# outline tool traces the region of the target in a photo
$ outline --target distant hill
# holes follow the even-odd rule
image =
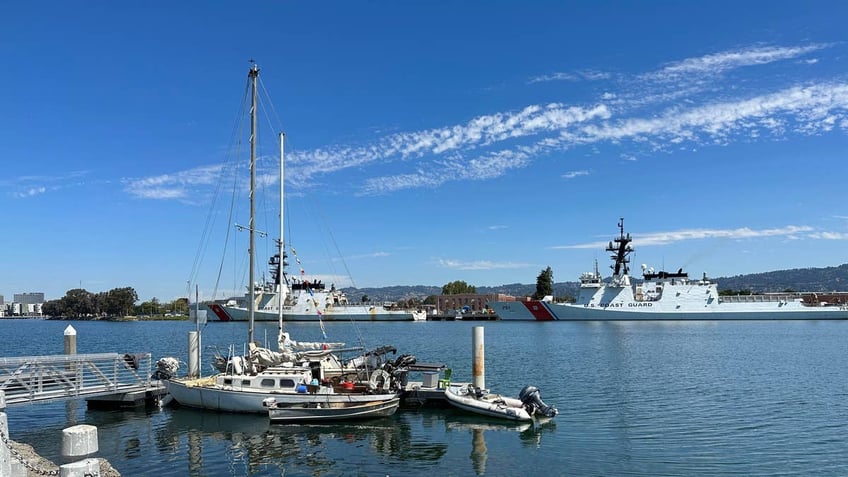
[[[749,290],[756,293],[778,292],[787,290],[817,292],[848,291],[848,263],[834,267],[792,269],[726,277],[708,277],[718,283],[719,290]],[[376,288],[348,288],[344,289],[351,301],[358,302],[364,294],[373,302],[406,300],[414,297],[422,300],[431,295],[441,295],[441,286],[415,285],[417,286],[396,286]],[[518,297],[532,295],[535,291],[535,283],[530,284],[513,283],[493,287],[477,286],[477,292],[481,294],[501,293]],[[575,282],[560,282],[554,284],[554,292],[557,297],[576,296],[579,284]],[[689,276],[693,279],[699,279],[701,276]]]

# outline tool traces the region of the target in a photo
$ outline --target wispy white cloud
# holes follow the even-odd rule
[[[513,262],[495,262],[483,260],[477,261],[466,261],[447,259],[439,259],[438,263],[441,267],[458,270],[478,271],[481,270],[508,269],[512,269],[525,268],[532,265],[527,263]]]
[[[576,75],[571,73],[560,72],[556,72],[551,74],[542,75],[530,78],[526,83],[530,84],[542,82],[557,81],[576,81],[580,78]]]
[[[821,232],[815,232],[814,227],[789,225],[781,228],[776,228],[756,230],[745,227],[734,229],[689,229],[676,231],[658,232],[632,235],[634,246],[645,246],[666,245],[677,242],[715,238],[729,239],[733,240],[768,237],[776,237],[795,238],[799,236],[804,236],[810,238],[821,238]],[[570,245],[554,246],[550,249],[597,249],[607,247],[608,241]]]
[[[796,46],[754,46],[671,62],[658,70],[636,76],[619,91],[605,91],[593,105],[570,105],[562,103],[534,104],[516,110],[482,115],[468,121],[424,130],[393,133],[362,144],[338,145],[291,153],[287,159],[287,173],[296,189],[315,186],[320,178],[351,169],[374,174],[356,182],[344,181],[342,186],[355,187],[354,195],[376,195],[417,188],[435,188],[452,181],[484,181],[504,176],[552,153],[590,146],[627,144],[627,151],[620,154],[623,160],[634,160],[642,153],[759,140],[797,135],[815,135],[839,130],[848,132],[848,83],[839,79],[797,82],[758,90],[737,91],[720,82],[722,74],[742,67],[803,59],[804,55],[830,48],[832,44],[812,44]],[[183,198],[191,194],[191,185],[210,185],[221,166],[210,166],[180,173],[125,181],[126,190],[137,197],[160,198]],[[538,77],[533,80],[609,79],[608,73],[588,70]],[[586,172],[577,170],[562,177],[571,179]],[[275,180],[269,171],[265,181],[269,184]]]
[[[14,193],[14,196],[20,198],[26,198],[36,196],[45,193],[46,188],[42,186],[37,187],[32,187],[22,191],[18,191]]]
[[[89,171],[71,171],[63,174],[51,175],[25,175],[0,179],[0,186],[8,191],[8,194],[13,197],[23,199],[38,196],[46,193],[60,190],[65,188],[86,185],[85,177],[89,175]]]
[[[575,171],[571,171],[566,173],[562,175],[562,178],[567,179],[571,179],[582,176],[586,176],[590,174],[591,173],[587,170],[579,170]]]
[[[734,134],[750,137],[761,132],[768,132],[780,135],[787,130],[806,135],[829,131],[839,122],[848,118],[848,84],[837,83],[793,87],[769,94],[733,101],[713,103],[686,109],[673,108],[653,118],[629,118],[607,123],[586,125],[574,133],[563,138],[568,143],[592,144],[598,142],[616,142],[626,139],[641,139],[654,142],[659,150],[663,144],[687,142],[700,143],[724,143]]]
[[[125,190],[133,196],[140,198],[153,199],[180,199],[192,196],[197,186],[208,186],[217,183],[220,179],[223,165],[204,166],[171,174],[166,174],[140,179],[123,179]]]
[[[848,233],[840,232],[829,232],[823,231],[821,232],[810,233],[808,236],[813,239],[832,240],[848,240]]]
[[[506,225],[491,225],[486,228],[489,230],[500,230],[510,228]]]
[[[806,54],[829,47],[831,44],[812,44],[804,46],[783,47],[777,46],[762,46],[731,50],[699,57],[691,58],[669,64],[657,71],[642,75],[642,79],[652,79],[665,81],[676,80],[687,75],[711,75],[720,74],[733,69],[746,66],[761,65],[778,61],[797,58]]]
[[[609,79],[613,76],[610,73],[596,70],[582,70],[572,73],[558,72],[533,77],[526,81],[529,84],[554,81],[578,81],[582,80],[589,81],[596,81]]]

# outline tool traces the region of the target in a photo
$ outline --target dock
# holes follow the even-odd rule
[[[41,356],[0,358],[0,391],[4,391],[8,406],[80,399],[85,398],[91,408],[123,408],[145,406],[156,401],[167,392],[165,386],[157,380],[151,380],[152,365],[150,353],[125,354],[110,353]]]
[[[436,407],[445,407],[449,405],[445,396],[445,389],[450,383],[450,371],[445,364],[437,363],[417,363],[409,366],[409,373],[421,373],[424,378],[420,381],[410,381],[404,384],[400,392],[401,406],[405,408]]]

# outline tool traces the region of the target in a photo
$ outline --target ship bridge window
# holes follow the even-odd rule
[[[241,383],[242,386],[250,386],[251,382],[251,380],[242,380]]]
[[[273,379],[269,378],[265,378],[260,381],[260,386],[264,388],[274,388],[276,383],[277,382]]]
[[[295,384],[294,380],[290,379],[280,379],[279,386],[280,384],[280,388],[294,388]]]

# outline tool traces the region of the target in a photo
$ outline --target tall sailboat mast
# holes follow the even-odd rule
[[[286,279],[283,273],[283,269],[286,265],[285,261],[286,251],[286,242],[283,235],[284,227],[283,215],[285,214],[284,202],[283,201],[286,187],[285,174],[286,167],[285,152],[286,133],[280,133],[280,261],[279,270],[277,270],[277,280],[279,283],[277,290],[277,323],[278,331],[277,336],[282,336],[283,330],[283,304],[286,298],[285,294]]]
[[[248,319],[249,323],[248,336],[248,342],[252,343],[254,339],[255,299],[255,196],[257,121],[257,100],[258,94],[257,83],[259,71],[258,66],[254,62],[249,72],[249,77],[251,81],[251,103],[250,116],[251,120],[250,145],[250,198],[249,239],[249,298]]]

